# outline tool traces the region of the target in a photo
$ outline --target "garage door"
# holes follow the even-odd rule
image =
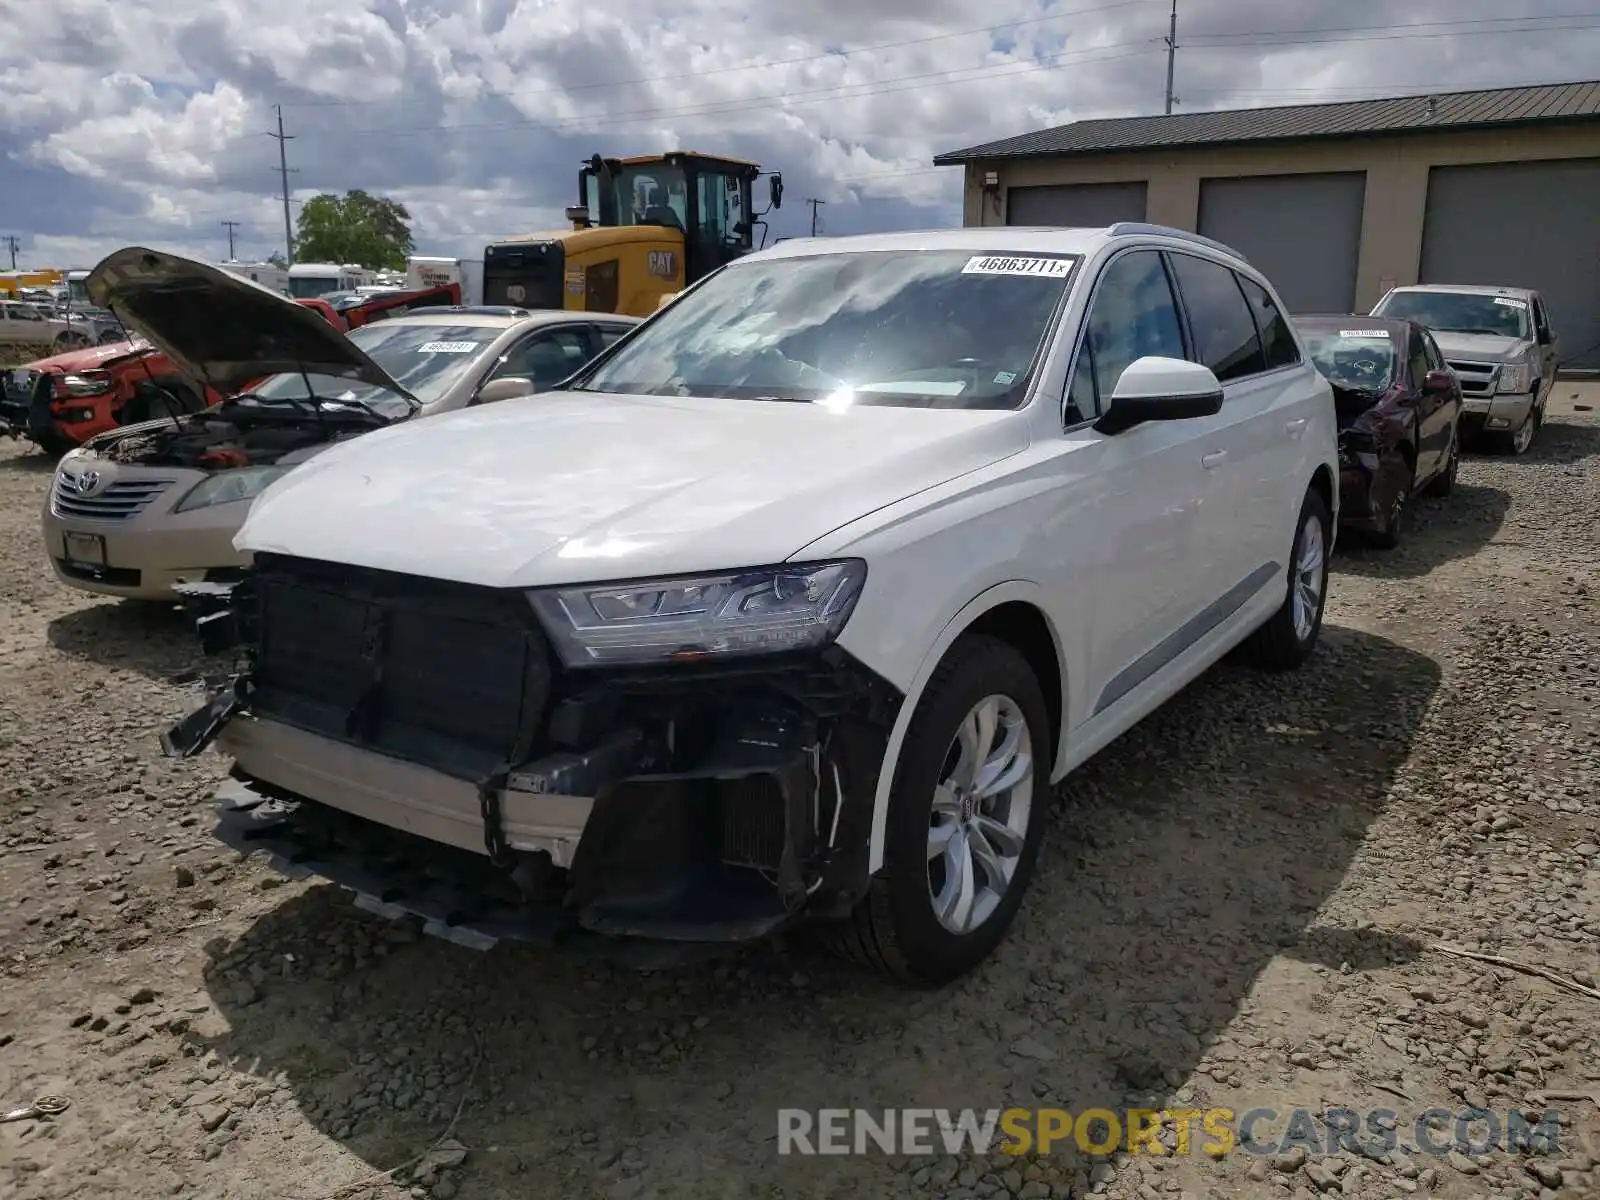
[[[1136,182],[1016,187],[1007,190],[1007,225],[1103,228],[1121,221],[1141,221],[1145,220],[1147,184],[1143,181]]]
[[[1347,172],[1202,179],[1200,190],[1199,232],[1237,249],[1275,285],[1291,313],[1347,313],[1353,310],[1365,188],[1365,172]]]
[[[1420,275],[1422,282],[1487,284],[1533,288],[1543,294],[1564,366],[1600,369],[1600,159],[1433,168],[1430,175]]]

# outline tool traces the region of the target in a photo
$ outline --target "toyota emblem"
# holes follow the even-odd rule
[[[87,495],[93,492],[98,486],[100,482],[99,472],[91,470],[79,474],[68,481],[71,487],[80,495]]]

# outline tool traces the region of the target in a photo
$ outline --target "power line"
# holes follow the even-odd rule
[[[17,266],[17,256],[20,246],[20,239],[15,235],[6,235],[3,240],[10,252],[10,269],[14,271]]]
[[[232,220],[223,220],[218,223],[227,228],[228,244],[228,261],[231,262],[235,261],[235,235],[234,231],[239,227],[239,222]]]
[[[819,232],[819,210],[821,206],[825,205],[826,201],[816,198],[806,198],[803,202],[809,205],[811,209],[810,236],[816,237]]]
[[[373,127],[339,132],[363,137],[408,136],[440,132],[483,132],[535,127],[554,130],[599,128],[636,122],[699,116],[714,116],[838,100],[857,99],[937,86],[950,86],[1056,70],[1062,63],[1093,64],[1115,61],[1155,51],[1165,39],[1153,36],[1051,55],[1047,60],[931,71],[852,84],[848,83],[797,91],[776,92],[682,106],[658,106],[621,112],[559,119],[532,118],[495,122],[463,122],[416,126]],[[1430,22],[1426,33],[1385,33],[1380,37],[1195,43],[1201,39],[1292,36],[1296,31],[1289,30],[1220,34],[1190,34],[1185,43],[1188,48],[1213,50],[1255,46],[1316,45],[1345,40],[1362,41],[1516,34],[1596,28],[1600,25],[1479,29],[1440,33],[1436,28],[1453,22]],[[1375,31],[1419,28],[1404,25],[1359,27]],[[1600,18],[1600,12],[1569,15]]]
[[[281,180],[283,221],[284,225],[286,263],[290,265],[294,263],[294,249],[290,212],[289,182],[288,178],[291,171],[286,162],[286,142],[296,135],[287,135],[284,131],[283,108],[280,104],[274,106],[277,114],[277,133],[268,132],[267,136],[274,138],[279,144],[280,165],[278,169]]]
[[[778,67],[820,62],[984,34],[1001,34],[1024,27],[1124,8],[1155,3],[1160,0],[1115,0],[1113,2],[996,24],[918,38],[879,43],[831,52],[688,72],[613,80],[568,86],[547,86],[479,92],[475,98],[507,98],[553,92],[565,94],[587,90],[617,88],[689,79],[699,80],[709,76],[744,71],[764,71]],[[335,100],[287,104],[291,108],[395,106],[395,99]]]

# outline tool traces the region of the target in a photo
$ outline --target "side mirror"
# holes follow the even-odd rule
[[[1454,390],[1455,382],[1453,374],[1447,370],[1433,370],[1428,372],[1422,383],[1422,391],[1438,394],[1447,394]]]
[[[533,380],[526,377],[506,376],[489,381],[478,390],[476,403],[491,403],[534,394],[537,390]]]
[[[772,209],[781,208],[783,185],[781,174],[775,173],[769,178],[769,187],[770,205]]]
[[[1538,330],[1536,335],[1538,344],[1543,345],[1554,345],[1557,339],[1555,335],[1549,328]]]
[[[1181,420],[1212,415],[1220,411],[1223,400],[1222,385],[1212,371],[1204,365],[1174,358],[1147,356],[1135,361],[1124,370],[1115,387],[1107,410],[1093,426],[1099,432],[1113,436],[1146,421]]]

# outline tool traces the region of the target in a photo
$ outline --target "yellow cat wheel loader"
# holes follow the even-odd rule
[[[579,203],[565,210],[573,229],[530,234],[490,244],[484,251],[483,302],[487,304],[649,316],[668,298],[717,268],[755,248],[756,228],[765,242],[767,213],[782,205],[782,176],[748,161],[693,151],[672,151],[663,154],[622,158],[591,157],[579,173]],[[763,174],[769,177],[768,206],[757,213],[752,206],[754,185]]]

